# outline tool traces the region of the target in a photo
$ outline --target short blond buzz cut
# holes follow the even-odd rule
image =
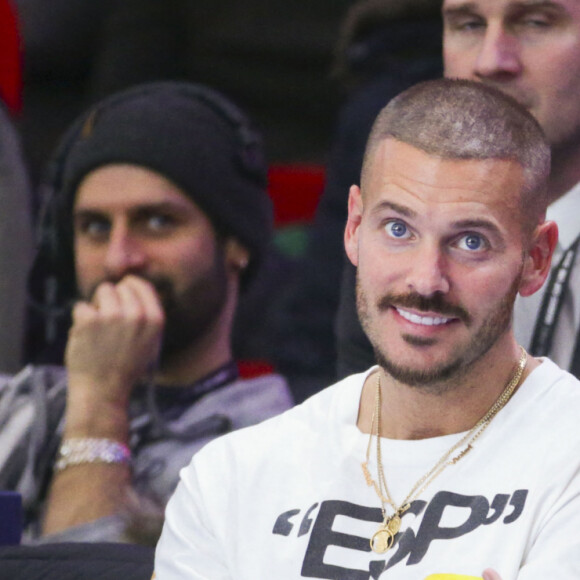
[[[448,78],[422,82],[401,93],[389,102],[377,116],[368,139],[362,167],[361,182],[364,192],[365,182],[377,148],[384,139],[392,138],[412,146],[426,153],[443,159],[460,160],[479,160],[492,159],[515,160],[523,167],[525,182],[521,200],[526,222],[534,228],[549,203],[547,188],[550,169],[550,146],[540,126],[533,116],[516,101],[498,90],[476,82]]]

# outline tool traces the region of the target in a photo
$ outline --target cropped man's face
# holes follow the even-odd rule
[[[443,41],[444,68],[446,77],[476,80],[495,87],[514,97],[532,113],[543,127],[551,144],[556,150],[580,145],[580,16],[580,0],[444,0],[443,7],[444,36]]]

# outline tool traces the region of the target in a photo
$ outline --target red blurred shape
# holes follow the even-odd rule
[[[20,112],[22,104],[22,86],[21,53],[19,26],[15,8],[10,0],[0,0],[0,95],[10,111],[14,114]]]
[[[312,221],[325,183],[325,170],[323,166],[315,164],[272,164],[269,169],[268,176],[269,182],[268,191],[273,202],[275,227]]]
[[[241,378],[249,379],[273,373],[275,368],[268,362],[264,360],[245,360],[237,362],[238,370]]]

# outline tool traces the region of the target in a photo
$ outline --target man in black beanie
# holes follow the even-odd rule
[[[45,311],[55,316],[75,300],[65,356],[65,368],[31,366],[0,386],[0,488],[22,492],[30,537],[41,534],[53,540],[141,540],[156,541],[156,519],[176,484],[179,469],[188,463],[193,453],[216,435],[258,422],[291,406],[291,397],[284,379],[274,374],[241,380],[231,349],[231,330],[239,292],[252,278],[265,252],[271,232],[271,205],[266,193],[266,170],[257,134],[240,110],[219,94],[200,85],[168,82],[142,85],[104,100],[80,118],[64,137],[51,166],[51,197],[45,210],[40,249],[31,277]]]

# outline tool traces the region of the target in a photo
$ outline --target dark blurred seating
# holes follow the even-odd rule
[[[0,580],[150,580],[153,572],[154,548],[130,544],[96,543],[57,543],[55,544],[23,545],[0,548]]]

